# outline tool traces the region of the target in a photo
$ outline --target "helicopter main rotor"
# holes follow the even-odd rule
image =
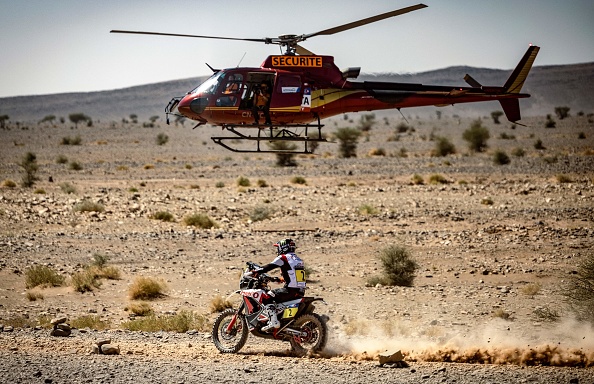
[[[389,18],[421,9],[428,6],[422,3],[415,5],[388,12],[349,23],[308,34],[296,35],[291,34],[283,35],[273,38],[242,38],[215,36],[181,34],[154,32],[119,30],[111,30],[110,33],[138,34],[177,37],[208,38],[209,39],[234,40],[256,42],[261,42],[267,44],[275,44],[285,48],[285,55],[311,55],[315,54],[297,44],[312,37],[323,35],[331,35]]]

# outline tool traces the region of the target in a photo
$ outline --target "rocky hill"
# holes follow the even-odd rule
[[[96,120],[113,120],[117,121],[136,113],[142,120],[154,115],[162,116],[167,103],[172,97],[182,95],[203,81],[203,77],[185,79],[106,91],[82,93],[70,93],[0,98],[0,114],[7,114],[12,121],[36,121],[48,115],[63,116],[73,113],[84,113]],[[594,63],[534,67],[522,91],[532,94],[532,98],[521,101],[523,116],[535,116],[553,112],[555,106],[569,106],[573,112],[582,111],[588,113],[594,111]],[[500,70],[459,66],[413,74],[400,74],[388,73],[363,75],[357,80],[367,80],[420,83],[425,84],[465,86],[463,78],[466,73],[470,74],[481,83],[487,85],[503,85],[512,70]],[[501,107],[495,102],[459,105],[448,107],[443,114],[456,114],[464,116],[488,113]],[[423,108],[404,111],[404,113],[419,114],[434,114],[435,108]]]

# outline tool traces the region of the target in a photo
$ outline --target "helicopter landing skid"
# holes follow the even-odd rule
[[[221,127],[227,130],[236,136],[218,137],[211,137],[214,142],[231,151],[242,153],[264,153],[287,154],[312,154],[319,142],[329,142],[321,135],[321,128],[324,126],[319,124],[314,125],[304,124],[293,124],[282,126],[275,126],[266,124],[262,124],[249,126],[237,124],[226,124]],[[278,149],[262,149],[260,145],[261,141],[271,142],[294,142],[303,143],[303,150],[297,150],[293,148],[282,146]],[[231,146],[223,141],[230,141],[234,143],[255,141],[256,145],[256,149],[244,149]],[[254,129],[258,128],[258,136],[247,135],[239,131],[238,128]],[[312,138],[308,134],[309,128],[317,128],[317,132]],[[288,129],[300,128],[305,129],[301,135]]]

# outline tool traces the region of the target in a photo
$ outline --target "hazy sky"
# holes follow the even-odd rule
[[[424,0],[374,0],[360,1],[338,0],[250,0],[183,1],[129,0],[0,0],[0,97],[105,90],[211,74],[204,62],[218,68],[236,67],[244,55],[241,66],[259,66],[267,56],[280,52],[277,46],[246,42],[133,35],[109,34],[110,29],[120,29],[251,38],[276,37],[282,34],[299,34],[310,33],[389,11],[423,2],[428,8],[330,36],[318,36],[300,44],[316,53],[334,56],[338,68],[361,66],[364,73],[385,72],[418,72],[458,65],[510,69],[516,65],[529,44],[542,46],[535,66],[594,62],[594,0]]]

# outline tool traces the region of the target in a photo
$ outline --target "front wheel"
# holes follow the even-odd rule
[[[235,316],[237,312],[235,309],[227,309],[220,314],[216,319],[213,325],[212,332],[212,338],[215,345],[218,350],[223,353],[236,353],[244,346],[247,340],[249,333],[245,316],[238,314],[236,318]],[[228,329],[229,325],[235,317],[235,322],[229,331]]]
[[[291,328],[298,330],[306,334],[303,336],[297,337],[293,337],[290,341],[291,346],[296,355],[301,356],[311,355],[322,351],[326,344],[328,335],[327,325],[320,315],[314,313],[310,313],[299,316],[291,326]]]

